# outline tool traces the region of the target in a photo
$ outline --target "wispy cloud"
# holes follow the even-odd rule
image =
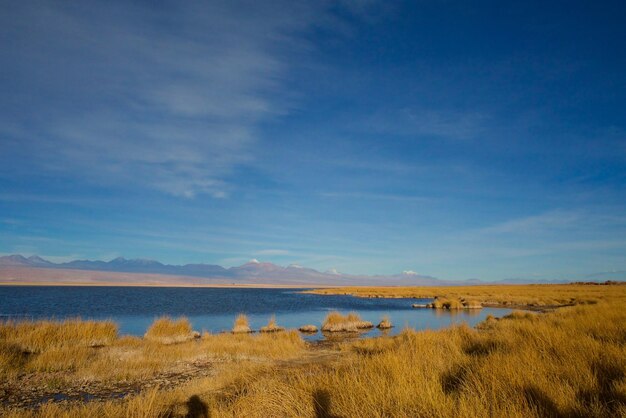
[[[4,155],[17,156],[48,171],[107,185],[150,187],[170,194],[189,197],[202,193],[219,198],[228,196],[229,185],[226,179],[236,167],[253,159],[257,123],[288,111],[286,95],[282,81],[289,69],[289,56],[304,44],[298,35],[323,21],[324,5],[283,1],[269,3],[239,2],[173,3],[159,9],[139,4],[88,1],[69,4],[36,1],[11,4],[4,8],[0,22],[4,36],[20,46],[4,45],[3,65],[16,81],[4,95],[13,111],[0,118],[0,129],[7,138]],[[34,88],[41,92],[36,98],[24,93]]]
[[[553,210],[536,215],[514,219],[484,228],[480,232],[487,234],[508,234],[521,233],[526,234],[530,233],[545,232],[550,230],[571,228],[574,225],[580,222],[583,218],[583,213],[579,211],[557,210]]]

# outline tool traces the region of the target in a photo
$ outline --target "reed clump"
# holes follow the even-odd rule
[[[318,327],[312,324],[306,324],[308,325],[304,325],[298,328],[299,331],[305,333],[317,333],[318,331]]]
[[[232,331],[232,333],[236,334],[247,333],[251,333],[252,329],[250,328],[248,319],[246,315],[245,314],[241,314],[236,317]]]
[[[326,317],[322,326],[322,331],[327,332],[357,332],[360,330],[373,328],[373,324],[371,322],[362,320],[358,314],[352,312],[344,316],[340,313],[335,311],[336,312],[330,312]]]
[[[392,328],[393,326],[389,317],[390,316],[385,315],[381,320],[377,326],[378,329],[384,330]]]
[[[465,309],[482,309],[482,304],[475,300],[471,300],[467,301],[463,299],[442,297],[437,296],[431,303],[425,305],[415,304],[411,305],[415,308],[420,307],[439,309],[456,310]]]
[[[148,340],[158,342],[164,344],[174,344],[184,342],[196,338],[200,334],[194,333],[190,321],[185,317],[181,317],[177,319],[173,319],[169,317],[165,316],[157,319],[151,324],[144,336]]]
[[[275,316],[272,316],[266,326],[261,327],[260,332],[263,333],[280,332],[285,330],[285,328],[283,327],[278,326],[276,322]]]
[[[463,300],[462,302],[465,309],[482,309],[483,306],[482,305],[479,301],[473,300]]]

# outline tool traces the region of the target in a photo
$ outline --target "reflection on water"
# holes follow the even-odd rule
[[[454,310],[436,309],[432,309],[436,317],[440,317],[448,316],[455,317],[460,316],[469,318],[474,317],[482,317],[481,313],[485,310],[483,309],[460,309]],[[498,312],[501,312],[502,316],[502,309],[497,309]],[[421,308],[424,309],[429,309],[427,308]]]
[[[376,325],[387,314],[395,328],[383,331],[374,328],[362,334],[367,336],[394,335],[406,327],[417,329],[436,329],[465,322],[472,326],[483,320],[489,314],[500,316],[507,314],[511,310],[488,308],[477,310],[452,311],[410,307],[414,303],[429,303],[429,299],[408,299],[358,298],[342,295],[327,296],[304,294],[292,289],[234,289],[212,288],[139,288],[117,287],[0,287],[0,317],[25,316],[35,318],[57,318],[78,317],[94,319],[112,319],[119,324],[121,334],[143,335],[152,321],[162,315],[187,316],[196,330],[216,333],[231,330],[236,314],[247,313],[252,329],[259,330],[275,314],[278,325],[288,328],[297,328],[306,324],[316,324],[319,328],[329,311],[337,310],[344,314],[353,311],[358,313],[363,319]],[[314,334],[302,334],[305,339],[313,340],[323,338],[323,334],[319,332]]]

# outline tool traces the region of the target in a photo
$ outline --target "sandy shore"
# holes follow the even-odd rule
[[[322,284],[300,283],[289,281],[282,283],[272,283],[271,278],[258,277],[258,282],[235,282],[226,278],[210,278],[144,273],[132,273],[80,270],[20,267],[1,267],[0,272],[0,285],[5,286],[114,286],[141,287],[191,287],[222,288],[317,288],[334,287]]]
[[[314,288],[327,287],[325,286],[302,285],[286,284],[268,284],[264,283],[246,284],[203,284],[181,283],[155,283],[143,282],[131,283],[109,282],[80,282],[58,281],[27,281],[18,280],[14,281],[0,281],[0,286],[70,286],[93,287],[170,287],[193,288],[279,288],[293,289]]]

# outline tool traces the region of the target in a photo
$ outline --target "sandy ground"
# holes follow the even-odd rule
[[[59,286],[123,286],[146,287],[196,287],[219,288],[309,288],[334,287],[320,284],[286,283],[271,283],[271,279],[258,278],[258,282],[234,282],[221,278],[207,278],[184,276],[176,276],[156,274],[111,272],[80,270],[19,267],[0,267],[0,285]]]
[[[269,284],[262,283],[256,284],[196,284],[174,283],[142,283],[98,282],[73,282],[51,281],[28,281],[16,280],[14,281],[0,281],[0,286],[70,286],[111,287],[174,287],[197,288],[265,288],[290,289],[292,288],[297,289],[310,288],[331,287],[329,286],[295,285]]]

